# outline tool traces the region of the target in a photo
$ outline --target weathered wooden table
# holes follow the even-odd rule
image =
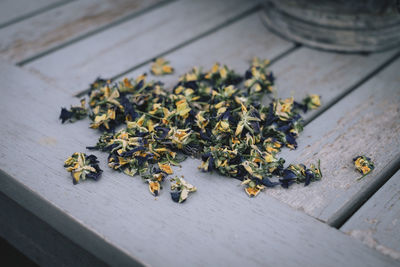
[[[399,50],[367,55],[338,54],[314,50],[293,44],[271,33],[263,26],[259,16],[261,7],[257,1],[225,1],[63,0],[10,0],[0,2],[0,77],[1,85],[0,108],[0,235],[40,265],[93,265],[216,266],[400,266],[400,260],[400,55]],[[176,173],[183,174],[199,188],[183,206],[170,201],[167,189],[155,201],[142,181],[110,170],[105,166],[106,154],[98,153],[104,172],[101,181],[72,185],[70,175],[63,169],[63,161],[75,151],[83,151],[97,140],[99,133],[87,128],[87,120],[62,126],[58,119],[60,108],[77,102],[75,95],[87,89],[89,83],[99,76],[116,78],[133,77],[149,70],[149,64],[156,56],[165,56],[177,70],[174,75],[160,78],[171,87],[179,75],[196,65],[209,69],[215,61],[227,64],[239,72],[244,72],[253,56],[272,59],[272,71],[276,74],[278,98],[292,96],[301,99],[309,93],[321,94],[323,103],[321,108],[306,114],[306,126],[298,141],[299,147],[294,151],[283,150],[282,155],[289,163],[310,162],[321,159],[323,179],[306,187],[295,185],[288,190],[277,188],[266,190],[256,198],[248,198],[236,180],[197,171],[198,160],[188,159]],[[359,182],[351,158],[360,154],[371,156],[377,168]]]

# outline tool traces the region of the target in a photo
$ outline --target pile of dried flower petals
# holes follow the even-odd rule
[[[269,105],[264,106],[260,102],[263,96],[274,91],[274,75],[267,69],[269,62],[255,58],[243,77],[227,67],[216,63],[207,73],[196,67],[181,77],[171,92],[164,90],[162,82],[146,81],[146,73],[132,80],[126,78],[118,83],[98,78],[91,86],[89,97],[91,128],[100,129],[103,133],[95,146],[87,148],[100,150],[109,153],[108,164],[111,168],[131,176],[139,175],[148,183],[151,194],[158,195],[166,176],[173,173],[170,165],[177,165],[189,155],[202,159],[199,169],[205,172],[215,171],[223,175],[241,180],[249,196],[255,196],[266,187],[274,187],[278,185],[287,188],[294,183],[302,183],[306,185],[323,177],[319,166],[312,165],[308,168],[301,164],[284,167],[285,160],[276,156],[284,146],[295,150],[297,146],[296,139],[303,128],[303,124],[300,113],[320,106],[320,99],[318,95],[310,95],[301,102],[295,102],[293,98],[283,99],[272,99]],[[184,182],[173,180],[181,185],[173,187],[189,192],[195,188],[187,189]],[[182,202],[174,192],[173,199]],[[71,109],[71,118],[78,118]],[[122,124],[127,125],[122,129],[115,131]]]

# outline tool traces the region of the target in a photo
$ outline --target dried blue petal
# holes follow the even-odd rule
[[[86,102],[85,99],[82,99],[81,102],[81,106],[71,106],[70,110],[65,109],[67,108],[62,108],[61,111],[59,118],[62,122],[63,123],[67,121],[72,122],[86,118],[88,112],[85,106],[86,106]]]
[[[264,177],[261,181],[263,185],[265,185],[267,187],[271,187],[271,188],[276,186],[280,184],[279,182],[272,182],[268,177]]]
[[[293,171],[286,169],[283,172],[283,178],[287,180],[292,179],[296,179],[297,177],[297,176]]]
[[[180,196],[180,192],[176,191],[172,191],[174,192],[170,192],[171,196],[171,197],[173,201],[178,203],[179,201]]]

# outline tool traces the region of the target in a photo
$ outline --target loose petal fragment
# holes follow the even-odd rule
[[[182,203],[182,202],[186,201],[186,200],[189,195],[189,193],[195,192],[197,190],[196,187],[186,182],[183,178],[176,177],[171,179],[171,197],[174,202]]]
[[[363,176],[357,179],[359,180],[363,178],[371,172],[375,167],[373,162],[372,162],[371,158],[364,156],[358,156],[353,159],[353,160],[356,170],[358,170]]]
[[[83,119],[87,116],[88,112],[88,111],[86,108],[86,101],[85,99],[81,99],[81,106],[71,106],[70,110],[65,109],[67,108],[62,108],[61,111],[59,118],[62,122],[63,123],[67,121],[72,122]]]
[[[172,74],[174,71],[174,69],[169,65],[169,61],[167,61],[163,58],[156,58],[153,62],[152,66],[151,67],[151,71],[153,75],[159,76],[168,74]]]
[[[84,180],[88,178],[95,180],[98,180],[102,172],[102,171],[98,165],[98,161],[96,156],[92,155],[87,156],[85,153],[76,152],[64,162],[64,166],[69,173],[70,171],[73,179],[73,184],[77,184],[80,180]]]

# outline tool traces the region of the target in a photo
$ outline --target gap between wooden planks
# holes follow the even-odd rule
[[[109,264],[135,264],[139,261],[152,265],[270,265],[293,266],[303,265],[312,266],[335,266],[339,264],[373,266],[396,266],[396,262],[346,236],[326,225],[267,196],[250,199],[236,185],[237,181],[203,173],[188,178],[201,188],[184,206],[171,202],[167,193],[163,192],[158,201],[154,201],[143,182],[105,168],[102,179],[98,182],[88,181],[73,187],[70,177],[62,167],[64,158],[75,151],[80,151],[87,144],[93,141],[96,132],[85,129],[86,121],[61,126],[54,114],[58,114],[60,106],[69,100],[66,93],[57,90],[25,72],[1,61],[0,66],[1,79],[4,89],[0,104],[0,120],[3,126],[0,131],[3,138],[0,142],[1,160],[0,190],[69,238]]]
[[[140,15],[154,8],[160,7],[169,1],[153,0],[119,0],[115,1],[103,0],[79,0],[53,9],[34,17],[19,22],[6,28],[0,29],[0,53],[6,58],[15,63],[22,65],[56,50],[82,39]]]
[[[58,1],[50,0],[34,0],[36,1],[28,0],[3,0],[0,4],[0,28],[3,28],[19,22],[21,21],[38,15],[52,9],[64,5],[74,0],[62,0]]]
[[[340,229],[351,236],[360,240],[369,247],[376,249],[386,255],[388,255],[395,259],[400,260],[400,171],[397,171],[395,175],[388,181],[343,225]]]
[[[159,54],[191,41],[241,16],[258,8],[258,1],[253,0],[249,1],[234,0],[230,1],[218,1],[206,0],[204,1],[177,1],[146,13],[143,15],[91,36],[24,65],[28,69],[47,81],[73,92],[77,92],[84,89],[100,75],[112,77],[142,62],[147,61]]]

